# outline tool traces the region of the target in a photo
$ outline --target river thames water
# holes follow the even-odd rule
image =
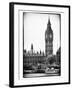
[[[26,74],[25,73],[24,78],[31,78],[36,77],[40,77],[53,76],[59,76],[59,74],[58,73],[54,74],[52,72],[52,74],[40,73],[33,73],[31,74]]]

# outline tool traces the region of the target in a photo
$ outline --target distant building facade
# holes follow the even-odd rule
[[[61,47],[57,50],[56,54],[57,60],[56,58],[56,62],[59,66],[61,63]]]
[[[24,58],[24,64],[27,65],[27,64],[31,65],[35,65],[39,63],[42,64],[40,63],[45,63],[46,58],[45,60],[46,57],[44,53],[44,52],[39,51],[41,52],[37,52],[35,53],[33,49],[33,43],[31,46],[31,50],[27,52],[28,51],[24,50],[24,56],[23,54]]]

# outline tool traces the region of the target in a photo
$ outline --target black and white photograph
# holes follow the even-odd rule
[[[27,3],[16,3],[12,2],[9,4],[10,8],[10,16],[9,14],[10,20],[10,31],[9,35],[10,39],[9,45],[10,49],[9,72],[9,86],[12,87],[19,87],[24,86],[22,87],[32,86],[36,86],[53,85],[70,84],[70,6],[62,5],[41,4]]]
[[[34,13],[23,13],[24,20],[22,21],[24,21],[23,25],[24,33],[24,40],[23,61],[23,75],[24,79],[26,77],[33,77],[50,76],[60,76],[61,74],[61,44],[60,46],[61,41],[60,37],[61,33],[60,34],[61,30],[60,31],[61,27],[61,18],[60,14],[50,14]]]

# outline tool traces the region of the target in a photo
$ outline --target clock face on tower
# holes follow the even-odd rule
[[[50,39],[52,38],[52,34],[49,35]]]
[[[53,40],[53,36],[52,33],[48,34],[46,33],[45,37],[46,41],[52,41]]]

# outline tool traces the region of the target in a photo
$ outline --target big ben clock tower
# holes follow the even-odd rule
[[[45,50],[46,56],[52,55],[53,53],[53,32],[51,28],[50,18],[49,20],[48,18],[47,30],[46,28],[45,35]]]

